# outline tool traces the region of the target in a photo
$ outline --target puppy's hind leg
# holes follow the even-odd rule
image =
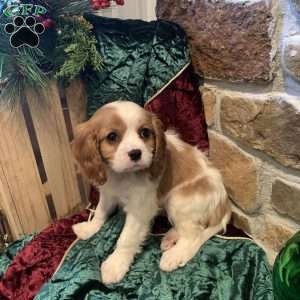
[[[219,173],[214,170],[210,170],[206,175],[201,176],[191,183],[177,190],[169,200],[167,209],[169,217],[171,218],[179,235],[179,238],[175,246],[164,252],[161,258],[160,264],[160,268],[165,271],[171,271],[180,266],[184,266],[188,261],[192,259],[202,245],[213,236],[225,229],[230,218],[231,212],[230,206],[227,197],[226,192]]]
[[[192,222],[186,222],[179,232],[179,238],[176,244],[168,250],[164,252],[161,258],[160,263],[160,268],[161,270],[169,272],[183,266],[194,257],[202,245],[209,239],[215,235],[223,229],[222,223],[212,227],[208,227],[204,229],[199,226],[195,226]]]
[[[185,265],[188,261],[192,259],[198,251],[202,245],[204,243],[210,238],[219,232],[219,228],[210,228],[205,229],[201,233],[199,229],[198,235],[194,235],[193,239],[192,236],[188,237],[180,236],[176,244],[168,250],[164,252],[161,258],[160,263],[160,268],[161,270],[169,272],[174,270]]]

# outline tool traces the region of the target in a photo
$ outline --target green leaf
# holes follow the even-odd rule
[[[64,58],[61,53],[58,53],[57,58],[57,70],[55,76],[56,78],[60,78],[69,81],[78,76],[88,67],[89,67],[100,72],[103,66],[102,59],[96,47],[96,40],[91,32],[92,25],[83,18],[62,18],[61,21],[60,26],[62,33],[59,38],[58,43],[58,49],[64,49]]]
[[[283,276],[284,270],[289,264],[291,260],[299,254],[299,245],[296,244],[296,243],[292,243],[288,245],[287,245],[284,252],[280,255],[280,261],[279,272],[281,281],[283,281]]]

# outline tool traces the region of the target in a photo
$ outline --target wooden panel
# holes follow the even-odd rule
[[[58,218],[66,215],[81,203],[81,199],[78,187],[72,154],[70,149],[68,136],[60,102],[57,86],[53,83],[47,93],[47,100],[45,104],[37,105],[35,97],[29,94],[27,96],[35,129],[38,139],[48,179],[48,185],[49,191],[52,195],[55,209]],[[43,101],[43,99],[39,99],[39,101]]]
[[[51,223],[53,218],[69,215],[87,204],[81,200],[87,198],[88,184],[84,185],[80,174],[76,173],[75,162],[70,148],[69,141],[72,134],[72,127],[85,119],[85,97],[84,88],[81,82],[72,84],[67,91],[67,99],[59,97],[59,90],[54,82],[46,95],[46,99],[41,99],[29,92],[26,93],[27,99],[22,106],[16,108],[14,112],[8,111],[0,112],[0,207],[2,207],[7,218],[14,238],[18,238],[24,234],[39,231]],[[62,107],[64,100],[66,105]]]
[[[43,229],[50,221],[50,217],[45,200],[43,188],[40,179],[28,134],[20,107],[17,107],[14,113],[9,112],[0,112],[0,164],[1,162],[0,175],[1,184],[0,186],[1,200],[1,205],[4,209],[9,221],[13,235],[17,238],[24,233],[28,233]]]
[[[20,237],[24,234],[18,214],[18,213],[15,206],[15,202],[13,198],[13,195],[10,190],[9,187],[8,183],[3,171],[3,168],[0,164],[0,206],[3,211],[7,217],[12,236],[13,239],[16,239]]]
[[[71,122],[73,130],[75,129],[77,125],[83,122],[87,119],[86,112],[86,93],[84,85],[82,81],[78,80],[74,80],[67,89],[66,92],[67,103],[70,115]],[[85,199],[85,204],[87,204],[88,194],[89,196],[90,184],[86,178],[79,173],[80,172],[79,168],[76,168],[78,181],[79,186],[82,186],[83,191],[82,192]]]
[[[74,80],[67,89],[66,92],[67,101],[71,119],[71,122],[74,129],[78,124],[79,124],[86,120],[86,95],[85,88],[83,84],[80,80]]]

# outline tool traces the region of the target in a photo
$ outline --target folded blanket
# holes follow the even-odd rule
[[[71,299],[105,299],[109,300],[142,299],[157,299],[164,300],[171,299],[186,300],[201,299],[205,300],[210,299],[228,300],[237,299],[268,299],[273,299],[271,274],[264,251],[249,239],[237,238],[232,239],[216,237],[206,242],[196,256],[184,267],[170,273],[159,271],[159,260],[161,255],[160,244],[160,236],[150,236],[145,243],[143,250],[136,258],[129,272],[120,283],[108,286],[101,283],[99,264],[112,252],[124,222],[124,217],[122,213],[117,213],[104,225],[101,231],[87,241],[76,240],[67,250],[61,264],[52,277],[45,281],[40,290],[35,290],[35,298],[30,286],[34,284],[33,273],[38,278],[37,271],[49,273],[46,264],[47,260],[43,263],[39,258],[43,257],[40,251],[36,252],[37,260],[26,260],[26,256],[33,245],[47,253],[57,245],[59,232],[52,241],[48,234],[49,244],[37,246],[38,236],[28,244],[20,251],[15,260],[19,262],[19,268],[23,270],[23,277],[26,281],[22,280],[19,273],[15,273],[15,281],[11,280],[11,284],[16,286],[10,289],[11,294],[3,294],[3,288],[0,289],[1,299],[25,299],[46,300],[58,299],[62,300]],[[64,221],[65,232],[69,232],[70,227],[74,220],[74,218],[68,222]],[[20,263],[23,256],[23,264]]]
[[[161,272],[159,268],[159,261],[161,254],[160,247],[160,237],[150,237],[145,243],[143,252],[138,255],[130,271],[120,283],[109,286],[103,285],[100,280],[99,265],[112,251],[123,225],[123,216],[119,214],[112,217],[102,230],[88,241],[78,241],[69,252],[60,269],[42,289],[35,299],[39,300],[54,299],[108,299],[112,300],[131,299],[171,299],[185,300],[202,299],[218,299],[222,300],[243,299],[273,299],[271,275],[267,266],[265,255],[262,250],[249,240],[227,240],[219,238],[215,238],[207,242],[187,266],[170,273]]]

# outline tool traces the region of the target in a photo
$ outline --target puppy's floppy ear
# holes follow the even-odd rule
[[[163,124],[158,117],[153,114],[152,115],[152,125],[154,130],[155,146],[154,153],[151,166],[150,169],[151,179],[155,179],[163,172],[165,165],[166,142],[166,141]]]
[[[98,185],[102,185],[106,182],[107,178],[100,152],[97,133],[95,126],[90,120],[86,122],[81,124],[76,128],[74,140],[71,143],[71,148],[74,155],[77,161],[82,169],[84,173],[92,183]]]

